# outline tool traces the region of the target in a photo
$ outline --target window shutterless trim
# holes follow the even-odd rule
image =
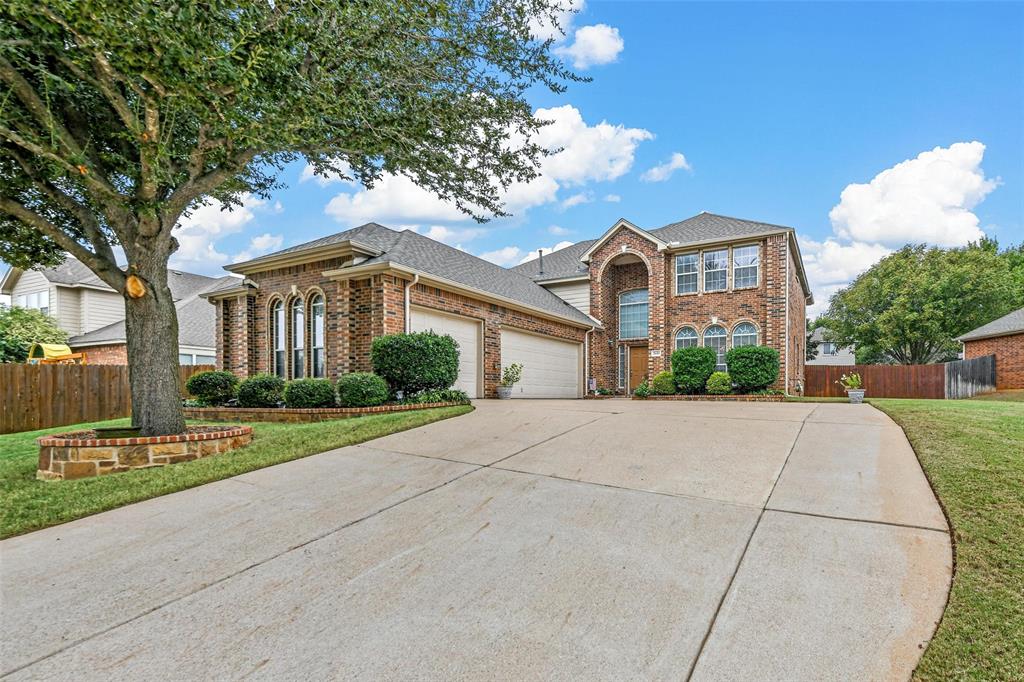
[[[761,263],[763,250],[762,243],[760,241],[756,242],[741,243],[730,247],[730,259],[731,285],[730,290],[742,290],[759,288],[761,281],[760,277],[762,269]],[[739,286],[736,283],[736,271],[737,267],[735,257],[735,251],[739,249],[751,247],[757,248],[757,260],[753,266],[741,266],[747,268],[751,267],[755,268],[755,283]]]
[[[674,266],[674,295],[679,296],[698,295],[701,291],[701,273],[702,257],[700,251],[693,251],[674,254],[673,264]],[[689,256],[696,256],[696,270],[692,273],[680,273],[679,270],[680,259]],[[679,290],[679,282],[682,274],[691,274],[695,275],[695,290],[683,292]]]

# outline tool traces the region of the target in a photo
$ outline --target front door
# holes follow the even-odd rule
[[[628,384],[630,394],[640,384],[648,372],[648,346],[633,346],[629,348],[629,373]]]

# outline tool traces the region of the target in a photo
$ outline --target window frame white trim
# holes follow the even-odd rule
[[[297,379],[306,378],[306,338],[307,334],[306,323],[306,306],[305,297],[298,295],[291,298],[288,304],[287,315],[287,328],[289,332],[287,336],[288,358],[288,374],[290,379]],[[296,364],[296,354],[297,350],[302,350],[302,360]],[[300,324],[297,324],[295,313],[297,311],[303,316]],[[303,345],[296,348],[296,341],[301,339]],[[301,367],[301,375],[296,375],[296,367]],[[297,326],[302,328],[297,330]]]
[[[718,293],[729,292],[731,283],[730,277],[731,251],[731,247],[727,246],[716,248],[701,251],[700,262],[700,289],[701,293]],[[707,254],[722,252],[725,251],[725,267],[721,270],[717,270],[707,271],[705,258]],[[725,276],[725,282],[723,288],[707,289],[707,276],[708,272],[719,272],[724,270]]]
[[[754,344],[743,344],[746,345],[759,345],[760,339],[760,328],[753,320],[743,319],[736,322],[728,332],[729,334],[729,348],[736,348],[735,339],[736,333],[738,328],[743,325],[750,325],[754,330]],[[744,336],[749,336],[749,334],[745,334]]]
[[[649,339],[650,335],[650,291],[649,287],[637,287],[630,289],[625,289],[616,293],[616,311],[617,333],[619,341],[635,341]],[[647,292],[647,300],[643,302],[630,303],[624,304],[628,306],[643,305],[647,305],[647,322],[644,336],[626,337],[622,335],[622,306],[621,297],[625,294],[636,291],[643,291]]]
[[[306,375],[310,378],[327,378],[326,358],[327,336],[327,316],[326,295],[318,288],[310,288],[305,295],[307,309],[306,314],[305,328],[307,339],[304,345],[306,352]],[[318,298],[321,309],[322,321],[322,346],[315,346],[316,337],[315,318],[312,312]],[[322,376],[315,375],[315,355],[318,348],[323,354]]]
[[[701,337],[696,325],[688,324],[683,324],[674,330],[672,337],[672,351],[677,350],[681,347],[678,344],[680,334],[683,330],[688,329],[692,330],[694,334],[694,338],[695,342],[694,347],[699,346]]]
[[[762,257],[763,249],[760,241],[752,242],[742,243],[731,246],[729,255],[730,265],[729,269],[730,273],[730,291],[755,289],[760,288],[762,267]],[[736,286],[736,269],[735,250],[749,247],[753,247],[757,249],[757,261],[753,267],[755,267],[755,283],[752,285]],[[752,266],[743,266],[745,268]]]
[[[697,295],[701,293],[702,289],[702,277],[701,268],[703,261],[701,250],[676,253],[673,260],[674,270],[674,295],[681,296]],[[696,287],[694,291],[681,292],[679,289],[679,280],[680,276],[679,267],[680,259],[687,256],[696,256],[697,262],[696,261],[697,269],[695,273],[696,277]]]
[[[700,333],[700,347],[711,347],[706,345],[706,339],[708,331],[713,328],[720,328],[723,332],[722,337],[724,341],[723,346],[722,359],[721,363],[717,362],[717,348],[716,351],[716,364],[715,371],[727,371],[727,364],[725,361],[725,357],[729,349],[730,334],[729,329],[720,323],[708,324]],[[725,369],[718,369],[721,367]]]
[[[288,318],[285,300],[282,296],[276,295],[269,300],[267,306],[268,352],[268,373],[286,380],[288,376],[288,343],[287,322]],[[276,344],[278,331],[282,336],[283,344],[279,349]],[[280,320],[276,319],[275,309],[280,304],[281,314]],[[283,360],[279,366],[277,352],[283,352]]]

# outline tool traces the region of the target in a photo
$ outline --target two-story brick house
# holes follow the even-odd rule
[[[784,371],[777,386],[791,392],[799,390],[803,375],[805,306],[811,299],[793,229],[706,214],[648,232],[621,219],[597,240],[582,242],[509,270],[410,231],[396,231],[372,223],[227,268],[246,277],[237,287],[205,295],[217,308],[218,364],[242,376],[269,371],[287,378],[338,375],[370,369],[369,349],[372,338],[389,333],[430,329],[452,335],[461,345],[458,386],[474,397],[494,397],[502,368],[517,361],[526,367],[516,397],[582,397],[591,377],[597,385],[629,393],[643,377],[668,368],[671,350],[687,344],[716,347],[724,367],[724,352],[733,345],[762,344],[778,348]]]

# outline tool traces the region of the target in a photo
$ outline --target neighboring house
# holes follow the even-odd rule
[[[964,345],[964,360],[989,355],[995,355],[996,372],[996,386],[997,390],[1012,389],[1024,389],[1024,308],[1021,308],[961,336],[957,338]]]
[[[818,343],[815,352],[815,356],[812,360],[808,360],[806,364],[813,365],[847,366],[856,364],[855,353],[855,346],[841,346],[832,341],[826,340],[825,329],[817,328],[811,333],[811,341]]]
[[[620,219],[599,239],[582,242],[509,270],[411,231],[397,231],[372,223],[226,268],[247,278],[233,288],[202,295],[217,306],[218,365],[242,376],[268,371],[286,378],[309,376],[335,377],[348,372],[370,370],[369,348],[374,336],[429,329],[453,335],[461,347],[458,386],[474,397],[494,397],[503,367],[516,362],[524,364],[523,380],[515,387],[515,397],[580,397],[591,377],[597,386],[629,392],[646,376],[669,368],[671,350],[691,344],[715,347],[723,368],[726,349],[737,345],[762,344],[778,349],[783,369],[777,387],[797,392],[803,381],[806,303],[811,301],[794,229],[704,213],[649,232]]]
[[[12,305],[39,310],[53,317],[61,328],[70,335],[69,344],[75,352],[84,351],[90,364],[127,364],[123,298],[78,260],[69,257],[57,267],[25,271],[15,268],[8,269],[0,283],[0,292],[11,295]],[[182,364],[212,364],[215,359],[215,316],[209,305],[197,296],[238,282],[238,278],[227,276],[216,278],[172,270],[168,273],[168,282],[178,310],[179,334],[179,359]]]

